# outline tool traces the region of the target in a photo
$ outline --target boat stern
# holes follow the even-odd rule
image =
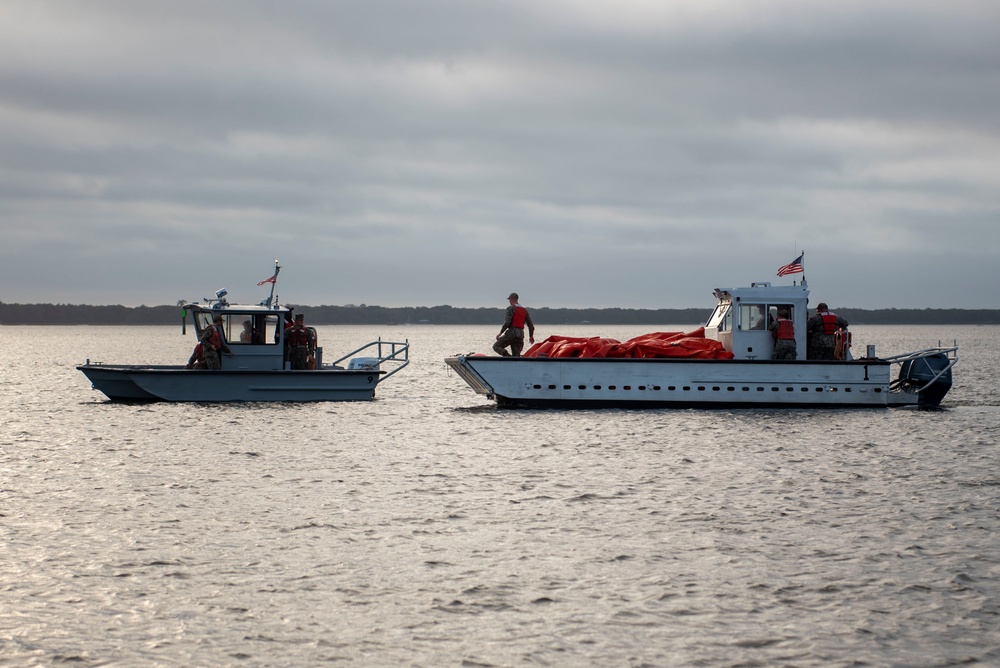
[[[914,353],[900,361],[898,377],[893,384],[893,389],[902,394],[913,395],[913,402],[921,408],[937,408],[952,386],[952,369],[957,362],[957,345],[949,348],[940,347]]]

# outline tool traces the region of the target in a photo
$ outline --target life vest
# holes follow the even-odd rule
[[[836,330],[835,335],[834,333],[835,339],[834,360],[841,360],[846,358],[847,349],[851,347],[851,333],[841,328]]]
[[[310,338],[309,331],[304,327],[300,329],[293,328],[286,330],[286,339],[289,346],[308,346]]]
[[[512,328],[523,329],[528,314],[526,308],[520,305],[515,305],[511,325]]]
[[[210,329],[211,333],[208,339],[208,344],[212,349],[217,351],[221,349],[222,345],[222,337],[218,326],[212,325]]]
[[[823,335],[834,335],[837,329],[837,315],[828,311],[827,312],[819,313],[823,323]]]
[[[779,318],[776,320],[777,326],[774,332],[774,338],[778,340],[794,340],[794,331],[793,322],[789,319]]]

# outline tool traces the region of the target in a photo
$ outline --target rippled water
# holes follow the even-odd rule
[[[496,327],[319,328],[328,359],[378,336],[412,341],[412,365],[380,386],[375,403],[113,406],[72,367],[82,361],[183,363],[195,341],[175,328],[0,327],[4,381],[0,389],[0,665],[142,665],[607,666],[788,666],[1000,664],[1000,411],[998,327],[856,327],[855,346],[875,343],[884,355],[957,339],[961,347],[954,387],[942,410],[794,410],[500,411],[465,386],[441,361],[448,354],[489,349]],[[560,327],[557,334],[630,337],[649,328]]]

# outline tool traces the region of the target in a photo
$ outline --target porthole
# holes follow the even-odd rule
[[[617,389],[617,386],[613,385],[609,385],[608,388],[609,390],[613,391]]]
[[[542,389],[541,388],[541,386],[537,384],[535,384],[534,386],[533,384],[533,389],[538,390]]]
[[[602,386],[600,385],[595,385],[593,389],[596,390],[601,390],[602,388]]]
[[[631,390],[631,386],[626,385],[628,386],[623,386],[623,390],[627,391]]]

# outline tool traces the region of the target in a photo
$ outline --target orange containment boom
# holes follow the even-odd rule
[[[527,357],[564,357],[603,358],[664,358],[673,357],[707,359],[733,359],[733,354],[725,350],[722,344],[715,340],[705,338],[703,326],[690,332],[656,332],[642,335],[623,342],[608,338],[594,337],[589,338],[552,336],[528,349],[522,356]]]

